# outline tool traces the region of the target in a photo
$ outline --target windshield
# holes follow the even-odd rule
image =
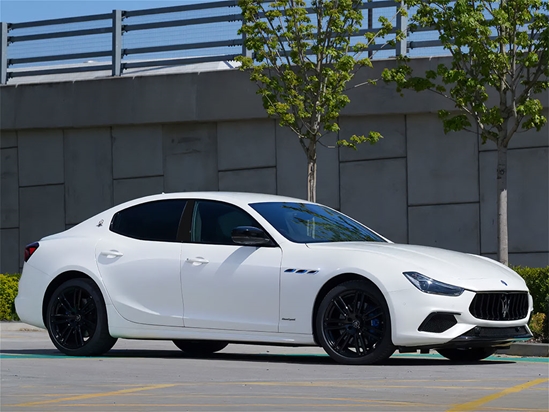
[[[364,226],[341,213],[329,208],[316,204],[311,204],[287,202],[267,202],[250,204],[253,208],[285,237],[292,242],[301,243],[334,242],[367,241],[386,242],[382,238]]]

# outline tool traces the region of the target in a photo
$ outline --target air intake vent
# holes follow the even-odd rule
[[[453,313],[431,313],[423,322],[418,329],[420,331],[436,333],[441,333],[449,329],[457,323],[457,322]]]
[[[475,318],[487,320],[500,321],[506,321],[523,319],[527,317],[528,313],[528,294],[525,292],[492,292],[488,293],[477,293],[472,302],[469,308],[470,312]]]

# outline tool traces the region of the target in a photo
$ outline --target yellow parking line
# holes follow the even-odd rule
[[[51,400],[47,400],[23,403],[10,406],[21,407],[25,407],[42,405],[49,404],[59,403],[69,401],[77,401],[87,399],[103,397],[114,396],[143,391],[166,388],[170,387],[177,386],[177,384],[160,384],[156,385],[153,385],[136,388],[114,391],[98,393],[79,395],[55,399]]]
[[[265,381],[260,381],[256,382],[237,382],[225,383],[229,385],[270,386],[281,387],[285,386],[298,387],[302,386],[305,387],[331,387],[356,388],[368,390],[385,389],[415,389],[419,388],[424,389],[451,390],[463,390],[467,391],[476,390],[482,390],[486,391],[493,390],[497,390],[501,387],[491,386],[458,386],[450,385],[446,386],[438,385],[384,385],[372,384],[367,382],[361,383],[349,383],[348,381],[322,382],[287,382]],[[517,381],[517,379],[512,380]]]
[[[290,410],[296,410],[302,408],[316,408],[315,410],[322,408],[332,411],[337,408],[345,410],[345,408],[357,408],[362,411],[365,407],[364,403],[333,403],[329,404],[321,403],[233,403],[229,404],[225,403],[153,403],[131,403],[127,404],[123,403],[117,403],[115,407],[120,408],[124,407],[133,410],[140,408],[148,409],[165,408],[171,408],[168,410],[177,410],[185,408],[216,408],[216,410],[227,410],[227,408],[261,408],[269,410],[274,410],[282,408],[293,408]],[[89,407],[93,408],[106,407],[112,407],[112,404],[84,404],[79,403],[75,404],[67,404],[59,405],[60,407],[75,408],[80,408]],[[418,405],[419,411],[426,411],[425,406]],[[405,411],[410,412],[409,405],[406,405]],[[430,408],[436,408],[436,405],[429,405]],[[394,406],[389,404],[388,406]]]
[[[448,410],[447,412],[455,412],[472,411],[476,410],[481,406],[485,404],[494,400],[512,393],[516,393],[529,388],[545,382],[549,382],[549,379],[545,378],[542,378],[511,387],[504,390],[500,392],[490,395],[484,397],[477,400],[458,405],[456,405]]]
[[[519,412],[547,412],[547,408],[520,408],[512,407],[514,408],[496,407],[490,407],[484,406],[486,407],[481,408],[486,411],[493,411],[500,412],[504,411]]]

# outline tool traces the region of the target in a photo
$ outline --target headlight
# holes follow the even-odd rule
[[[458,296],[462,294],[464,289],[456,286],[437,281],[428,277],[417,272],[402,272],[410,282],[421,291],[426,293],[433,294],[452,296]]]

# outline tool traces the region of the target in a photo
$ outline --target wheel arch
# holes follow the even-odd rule
[[[316,323],[316,318],[319,306],[326,294],[335,287],[342,283],[355,280],[364,281],[370,284],[378,290],[385,298],[385,295],[381,289],[372,281],[366,277],[362,275],[355,273],[344,273],[336,276],[330,279],[322,286],[317,295],[314,303],[311,320],[312,327],[313,333],[313,337],[316,343],[319,344],[317,336]]]
[[[69,280],[79,278],[85,279],[89,279],[95,283],[99,291],[105,300],[102,290],[94,279],[88,275],[80,271],[74,270],[70,270],[65,272],[61,273],[52,280],[46,289],[43,300],[42,305],[42,318],[45,325],[46,323],[46,316],[47,306],[51,297],[54,292],[60,285]]]

